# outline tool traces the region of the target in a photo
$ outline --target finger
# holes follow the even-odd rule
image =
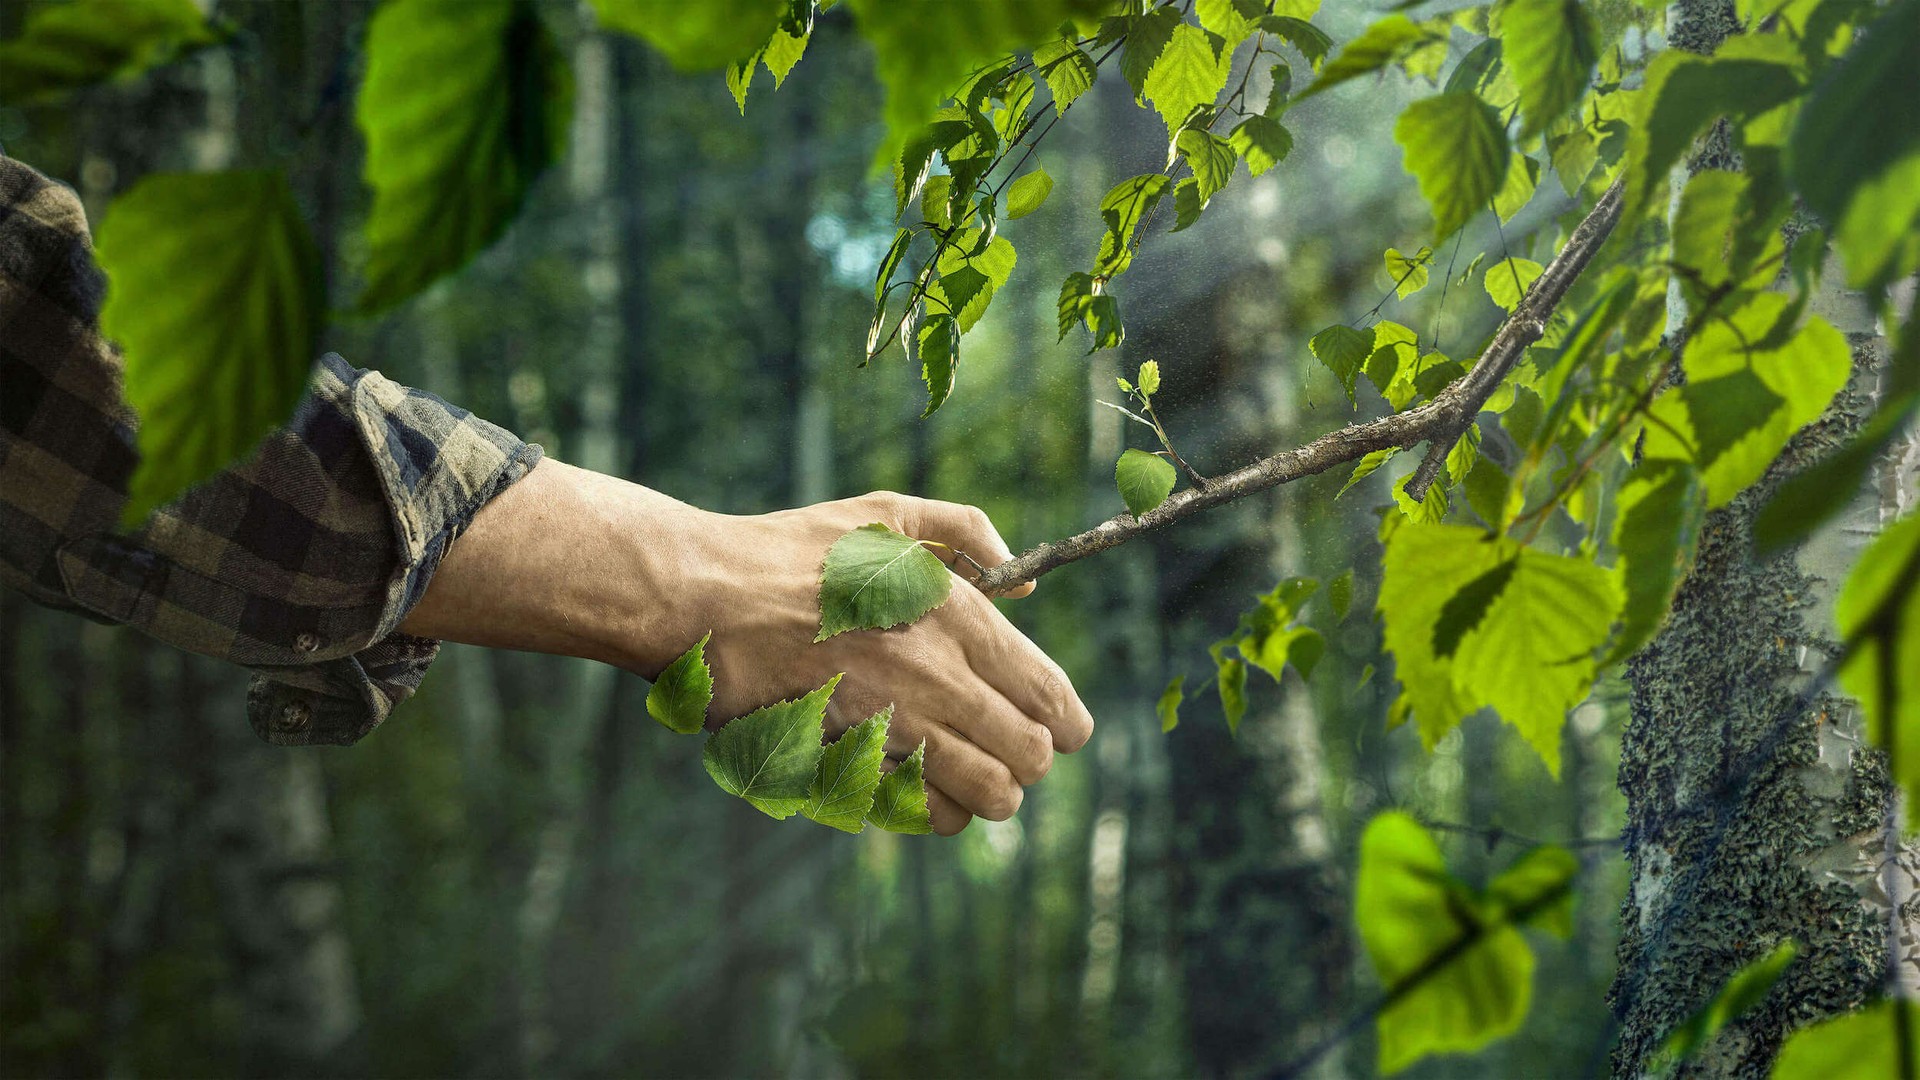
[[[966,604],[982,628],[979,632],[960,635],[969,667],[1022,714],[1044,726],[1051,733],[1053,749],[1065,754],[1076,751],[1090,739],[1094,720],[1060,666],[989,603]]]
[[[965,554],[981,567],[990,569],[1012,559],[1013,554],[984,511],[975,506],[932,500],[915,500],[910,508],[912,533],[918,539],[937,541]],[[957,574],[970,581],[978,577],[980,571],[957,555],[947,559]],[[1014,598],[1030,595],[1034,590],[1034,582],[1026,582],[1002,595]]]
[[[982,680],[975,673],[969,672],[945,696],[944,722],[978,747],[1004,764],[1020,785],[1031,785],[1042,779],[1050,769],[1054,758],[1055,738],[1049,729],[1010,701],[1001,692]]]
[[[936,787],[928,784],[927,791],[929,812],[932,829],[937,835],[950,836],[958,834],[973,820],[973,815],[965,810]]]
[[[887,748],[890,755],[909,753],[924,739],[926,745],[924,775],[929,787],[937,787],[963,809],[974,815],[992,820],[1007,820],[1020,807],[1025,791],[1014,779],[1006,765],[942,724],[915,724],[913,733],[898,727],[889,731]]]

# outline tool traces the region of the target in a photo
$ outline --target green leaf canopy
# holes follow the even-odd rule
[[[390,308],[459,268],[499,237],[517,214],[536,178],[563,154],[573,93],[571,78],[559,50],[530,3],[519,0],[393,0],[378,10],[367,33],[367,72],[357,99],[357,119],[367,141],[365,172],[374,194],[365,232],[369,251],[362,307],[370,312]]]
[[[225,34],[208,20],[194,0],[79,0],[70,3],[42,4],[28,8],[21,35],[0,44],[0,105],[23,105],[54,100],[71,91],[114,80],[130,78],[170,62],[193,49],[220,41]]]
[[[97,256],[111,283],[101,317],[103,332],[121,346],[126,360],[125,395],[140,418],[137,439],[141,461],[131,481],[124,522],[135,525],[157,507],[245,456],[264,435],[287,419],[304,390],[312,367],[324,304],[319,256],[283,176],[276,172],[149,175],[112,203],[97,232]]]
[[[832,545],[825,560],[820,588],[821,626],[816,642],[853,629],[882,629],[916,620],[948,599],[953,575],[941,560],[917,541],[876,522],[849,531]]]

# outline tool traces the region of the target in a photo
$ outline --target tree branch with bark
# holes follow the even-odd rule
[[[1405,484],[1408,496],[1420,500],[1438,476],[1448,453],[1529,346],[1540,339],[1551,316],[1611,234],[1621,214],[1623,184],[1615,180],[1502,325],[1470,371],[1428,402],[1398,413],[1352,424],[1208,480],[1207,485],[1177,492],[1143,516],[1124,513],[1071,537],[1038,545],[980,575],[976,584],[990,594],[1001,594],[1053,570],[1220,505],[1355,461],[1372,452],[1428,444],[1428,453]]]

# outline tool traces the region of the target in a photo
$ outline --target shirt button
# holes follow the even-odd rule
[[[317,636],[311,633],[303,632],[298,635],[294,642],[294,646],[297,651],[305,653],[312,653],[319,648],[320,642]]]
[[[306,703],[294,702],[283,706],[279,712],[277,726],[281,732],[292,733],[305,730],[311,720],[311,709]]]

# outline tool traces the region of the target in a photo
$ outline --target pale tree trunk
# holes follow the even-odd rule
[[[1801,943],[1801,954],[1773,991],[1681,1071],[1689,1076],[1765,1076],[1786,1034],[1802,1024],[1853,1008],[1880,989],[1887,976],[1889,910],[1877,876],[1893,801],[1882,754],[1864,747],[1855,708],[1828,689],[1809,686],[1834,652],[1831,597],[1895,499],[1885,494],[1913,482],[1886,461],[1841,517],[1795,551],[1761,562],[1750,552],[1753,517],[1782,480],[1843,444],[1873,411],[1885,347],[1859,303],[1839,293],[1837,267],[1817,307],[1847,335],[1854,354],[1854,376],[1823,417],[1796,438],[1759,484],[1707,518],[1697,559],[1663,633],[1628,666],[1633,706],[1623,738],[1620,786],[1627,799],[1626,853],[1631,872],[1611,1001],[1621,1029],[1612,1064],[1617,1076],[1645,1075],[1665,1036],[1711,998],[1733,973],[1789,938]],[[1669,39],[1674,47],[1708,53],[1737,28],[1730,2],[1685,0],[1670,11]],[[1688,170],[1740,167],[1722,129],[1704,140]]]

